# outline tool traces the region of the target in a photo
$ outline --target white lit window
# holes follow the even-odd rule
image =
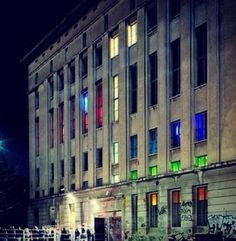
[[[112,58],[118,55],[119,51],[119,35],[117,34],[113,36],[111,36],[110,41],[110,57]]]
[[[115,164],[119,163],[119,143],[118,142],[114,142],[113,145],[113,163]]]
[[[118,174],[114,175],[112,175],[112,183],[118,183],[120,180],[120,178]]]
[[[117,75],[113,77],[113,119],[114,121],[118,121],[119,113],[119,80],[118,75]]]
[[[127,25],[129,26],[127,26],[128,36],[127,40],[128,42],[128,47],[129,47],[136,43],[137,41],[137,22],[135,22],[137,21],[133,22]]]

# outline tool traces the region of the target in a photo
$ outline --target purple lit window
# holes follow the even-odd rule
[[[195,140],[198,141],[206,140],[207,138],[207,114],[206,112],[203,112],[195,114]]]

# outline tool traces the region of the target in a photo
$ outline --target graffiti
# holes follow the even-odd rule
[[[167,213],[167,206],[163,206],[158,210],[158,214],[161,215],[166,215]]]
[[[211,215],[209,216],[208,217],[208,221],[209,233],[215,233],[213,234],[221,233],[225,236],[227,237],[231,237],[235,236],[236,238],[236,217],[234,217],[231,215]]]
[[[183,201],[181,204],[181,220],[184,221],[192,221],[192,201]]]

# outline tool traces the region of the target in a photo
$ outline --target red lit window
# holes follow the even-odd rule
[[[53,148],[54,144],[54,111],[52,108],[49,113],[50,117],[50,147]]]
[[[102,89],[102,82],[99,82],[96,86],[96,126],[97,128],[102,127],[103,121],[103,106]]]
[[[206,226],[208,222],[208,218],[207,220],[208,214],[208,207],[207,186],[200,186],[202,187],[197,187],[197,193],[196,191],[197,196],[196,205],[196,216],[197,226]]]
[[[59,132],[60,136],[60,143],[64,143],[64,103],[61,103],[59,106],[59,128],[60,134]]]

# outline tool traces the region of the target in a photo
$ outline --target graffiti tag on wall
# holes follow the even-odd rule
[[[183,201],[181,205],[181,220],[184,221],[192,221],[192,201]]]

